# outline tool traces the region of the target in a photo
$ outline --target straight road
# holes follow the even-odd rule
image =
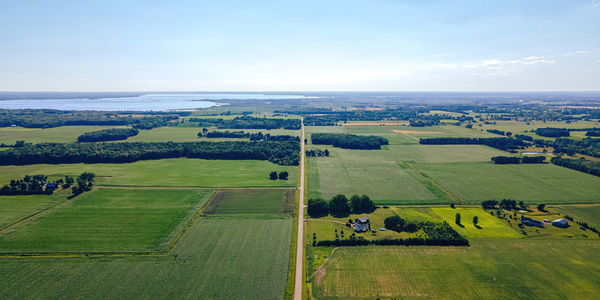
[[[294,300],[302,300],[303,296],[303,283],[304,279],[303,274],[303,252],[304,248],[303,237],[304,209],[304,177],[305,145],[304,141],[305,139],[305,132],[303,123],[302,119],[301,136],[301,148],[300,171],[300,183],[299,190],[300,194],[299,201],[298,226],[297,243],[296,266],[295,283]]]

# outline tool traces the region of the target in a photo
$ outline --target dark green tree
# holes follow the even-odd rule
[[[461,217],[460,213],[456,213],[455,222],[457,225],[461,225]]]
[[[288,173],[287,171],[283,171],[279,173],[279,179],[282,180],[288,180]]]
[[[329,202],[329,210],[331,214],[332,215],[336,217],[344,217],[349,215],[351,211],[351,208],[348,200],[346,196],[341,194],[339,194],[332,197],[332,198]]]
[[[273,171],[272,172],[271,171],[269,175],[270,179],[271,180],[277,180],[278,177],[277,172]]]

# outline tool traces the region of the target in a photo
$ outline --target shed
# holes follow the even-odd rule
[[[565,228],[569,226],[568,221],[564,219],[557,219],[553,221],[552,220],[552,225],[555,226],[563,228]]]

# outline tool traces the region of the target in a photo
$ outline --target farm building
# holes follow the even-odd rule
[[[54,183],[46,183],[45,188],[45,189],[49,191],[53,191],[57,189],[58,188],[58,184]]]
[[[569,226],[568,221],[564,219],[557,219],[553,221],[552,220],[552,225],[555,226],[563,228],[565,228]]]
[[[542,222],[538,220],[532,219],[527,217],[521,216],[521,224],[527,225],[528,226],[532,226],[544,228],[544,226]]]
[[[370,229],[370,222],[368,217],[363,217],[355,220],[354,224],[354,228],[355,232],[365,232]]]

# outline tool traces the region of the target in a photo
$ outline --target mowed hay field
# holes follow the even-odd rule
[[[466,203],[478,204],[484,200],[495,199],[500,200],[506,198],[524,201],[527,204],[550,203],[600,203],[600,177],[549,164],[539,165],[497,165],[489,163],[416,163],[417,168],[425,173],[455,196]]]
[[[5,253],[34,252],[127,252],[163,250],[170,243],[168,237],[184,220],[189,219],[208,199],[213,192],[209,190],[141,190],[119,189],[98,189],[73,198],[71,204],[34,219],[10,231],[0,234],[0,252]]]
[[[411,299],[422,298],[445,299],[514,299],[525,298],[548,299],[600,299],[600,262],[597,255],[600,250],[600,242],[576,240],[534,240],[512,239],[471,240],[471,247],[445,247],[427,246],[409,247],[387,246],[345,247],[336,249],[328,260],[317,270],[312,288],[313,295],[318,299],[361,299],[390,298]]]
[[[43,174],[53,177],[63,177],[67,175],[75,177],[84,172],[95,172],[97,185],[133,186],[190,187],[253,187],[276,186],[295,186],[298,172],[298,166],[283,166],[274,164],[267,161],[251,160],[212,160],[178,158],[174,159],[149,160],[122,164],[66,164],[52,165],[46,164],[19,166],[0,166],[0,184],[7,184],[12,179],[22,178],[27,174]],[[270,171],[288,171],[290,180],[269,180]]]

